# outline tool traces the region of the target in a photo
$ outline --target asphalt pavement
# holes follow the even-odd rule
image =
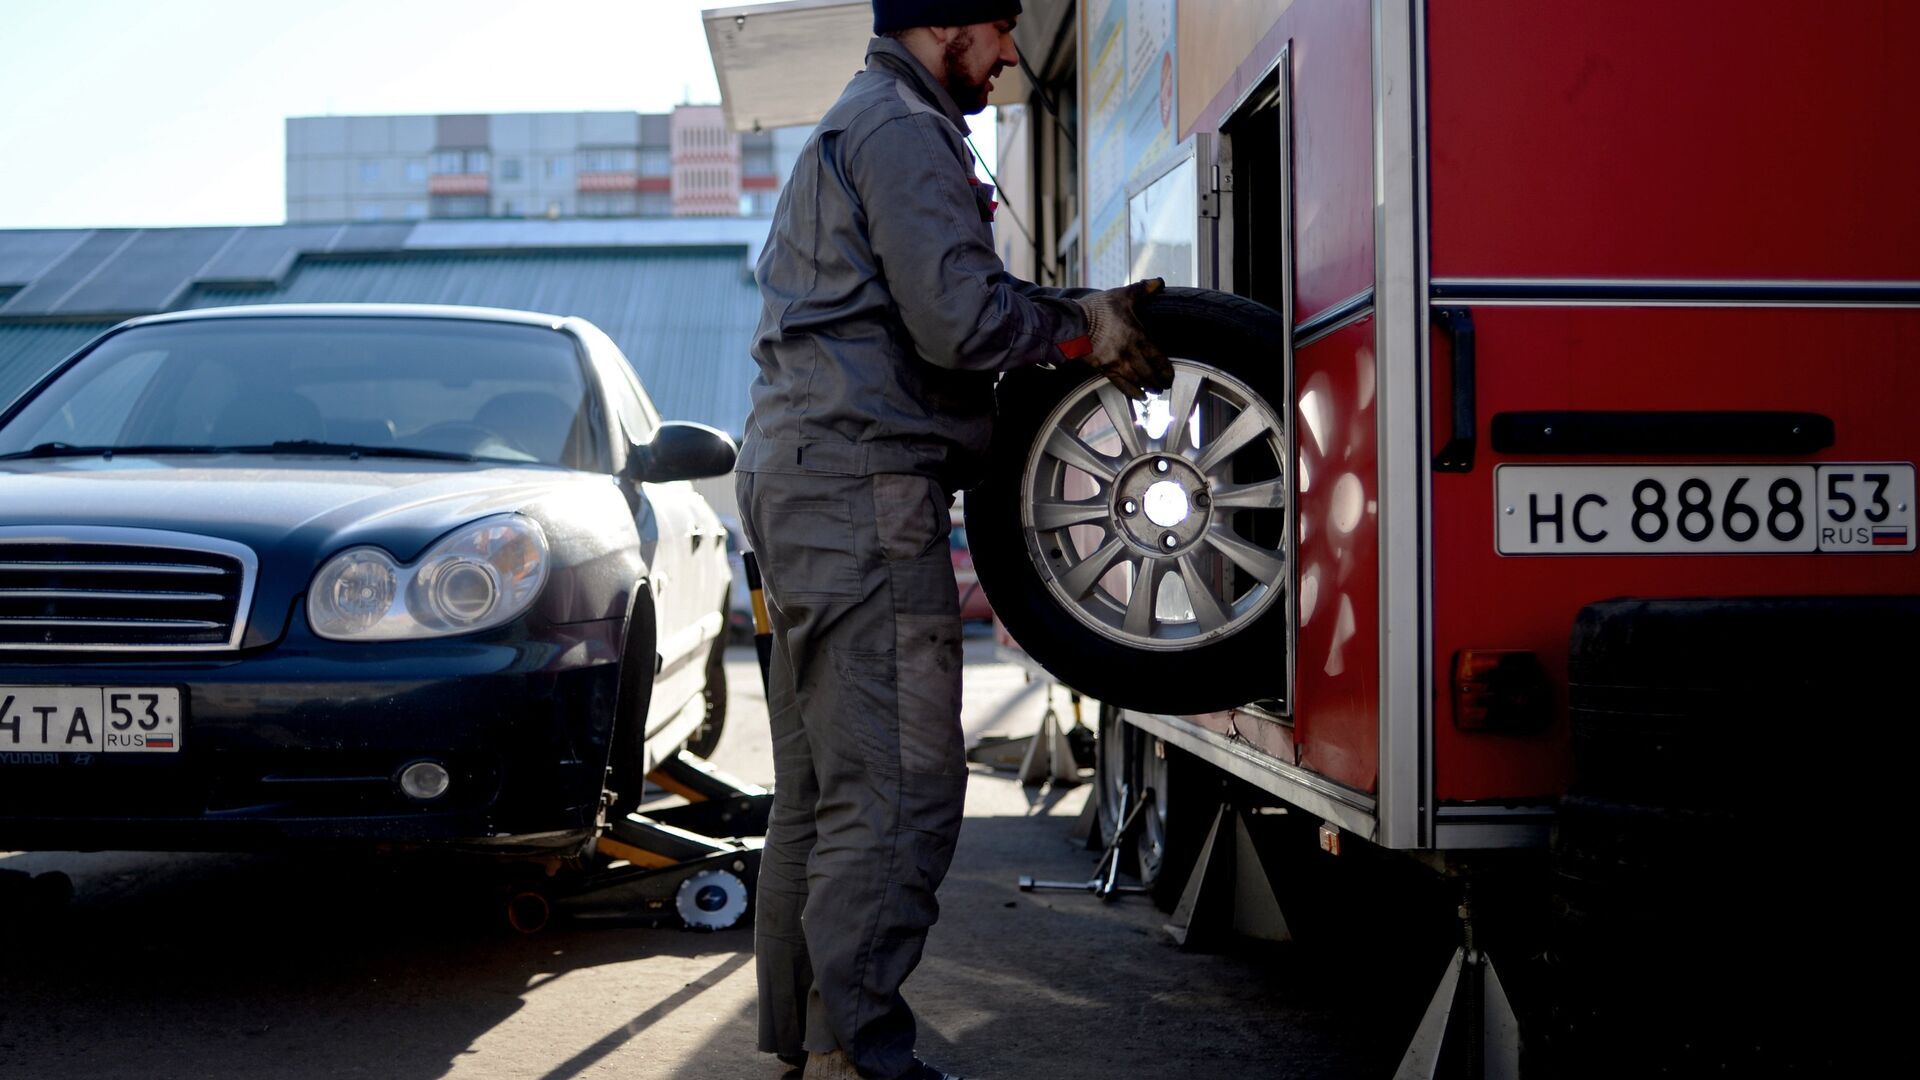
[[[752,934],[562,924],[527,938],[503,930],[485,884],[405,859],[99,852],[0,854],[0,869],[67,871],[77,884],[73,906],[52,920],[0,909],[0,1078],[478,1078],[684,1080],[777,1080],[783,1068],[754,1049]],[[1165,917],[1140,896],[1105,904],[1081,893],[1019,893],[1019,874],[1084,880],[1097,857],[1066,839],[1091,786],[1024,788],[1007,775],[976,768],[955,865],[941,894],[943,914],[907,994],[922,1019],[921,1054],[951,1071],[982,1079],[1381,1077],[1390,1076],[1443,957],[1343,958],[1343,949],[1241,944],[1208,954],[1178,950],[1160,929]],[[968,645],[966,728],[970,736],[1033,731],[1049,700],[1069,719],[1068,698],[997,655],[989,637],[971,636]],[[764,702],[750,648],[729,652],[730,718],[715,763],[745,780],[771,782]]]

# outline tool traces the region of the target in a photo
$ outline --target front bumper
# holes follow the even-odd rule
[[[622,624],[618,619],[532,628],[521,622],[470,638],[346,645],[313,637],[300,619],[275,646],[219,659],[10,654],[0,659],[0,686],[175,686],[182,691],[180,750],[174,754],[32,754],[10,751],[0,733],[0,849],[254,850],[297,843],[477,848],[496,853],[565,851],[582,845],[596,827],[617,697]],[[408,799],[396,783],[401,768],[423,759],[443,762],[453,777],[446,794],[426,804]]]

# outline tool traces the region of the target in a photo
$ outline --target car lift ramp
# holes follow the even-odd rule
[[[611,821],[597,839],[584,869],[562,868],[535,882],[523,882],[506,897],[506,916],[509,926],[522,933],[537,933],[558,913],[577,919],[719,931],[741,924],[749,912],[772,800],[771,792],[734,779],[682,750],[647,776],[650,783],[688,802]]]

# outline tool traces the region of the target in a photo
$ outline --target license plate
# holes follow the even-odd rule
[[[181,745],[181,691],[173,687],[0,686],[0,752],[71,753],[178,753]]]
[[[1510,555],[1717,554],[1804,552],[1904,553],[1915,549],[1915,469],[1909,463],[1824,463],[1817,465],[1770,464],[1538,466],[1506,465],[1496,468],[1497,551]]]

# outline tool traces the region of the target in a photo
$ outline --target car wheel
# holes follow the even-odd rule
[[[687,751],[701,758],[710,758],[717,747],[723,731],[727,713],[728,693],[724,663],[726,641],[724,635],[716,638],[711,648],[706,671],[704,691],[704,714],[702,722],[684,746]]]
[[[618,819],[631,812],[643,800],[646,783],[645,754],[646,725],[653,689],[652,678],[655,643],[652,607],[644,594],[632,615],[622,659],[615,718],[610,738],[608,787],[616,794],[610,808],[610,817]]]
[[[1130,402],[1109,380],[1079,365],[1012,372],[1000,382],[996,428],[986,479],[966,499],[967,526],[977,572],[993,608],[1025,651],[1063,682],[1119,707],[1193,714],[1280,694],[1292,573],[1286,528],[1290,511],[1289,382],[1284,360],[1285,320],[1279,313],[1239,297],[1198,289],[1168,289],[1142,307],[1142,324],[1173,359],[1174,385],[1143,404]]]

